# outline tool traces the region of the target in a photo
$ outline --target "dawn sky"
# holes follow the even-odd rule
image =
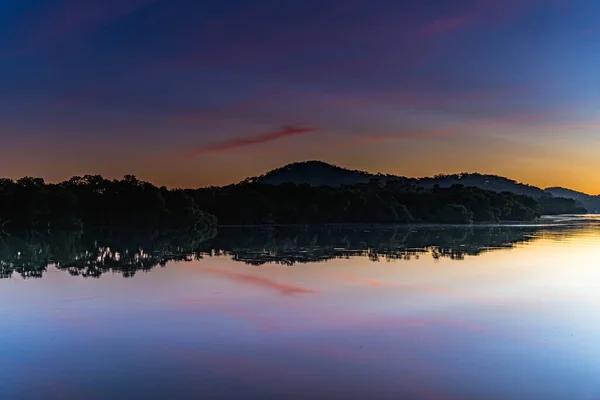
[[[494,173],[543,187],[558,185],[600,194],[600,2],[596,0],[331,0],[213,0],[1,0],[0,9],[0,177],[42,176],[51,182],[90,172],[116,178],[129,173],[159,185],[186,187],[229,184],[290,162],[317,159],[355,169],[415,176],[460,172]]]

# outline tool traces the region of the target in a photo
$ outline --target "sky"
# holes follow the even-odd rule
[[[350,168],[409,176],[426,176],[442,173],[475,172],[498,174],[541,187],[563,186],[595,194],[600,193],[600,11],[598,0],[253,0],[0,0],[0,177],[38,176],[56,182],[75,175],[98,174],[111,178],[129,174],[169,188],[230,184],[291,162],[317,159]]]

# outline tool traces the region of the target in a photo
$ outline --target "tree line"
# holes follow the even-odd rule
[[[168,229],[190,229],[208,234],[216,228],[217,223],[224,225],[271,224],[376,223],[429,223],[468,224],[474,222],[531,221],[543,214],[584,213],[584,209],[571,199],[544,197],[539,199],[507,192],[499,192],[456,184],[449,187],[434,186],[428,189],[412,185],[411,182],[373,179],[366,183],[335,187],[288,183],[273,185],[251,181],[245,181],[236,185],[195,189],[170,189],[155,186],[128,174],[122,179],[109,180],[97,175],[87,175],[82,177],[78,176],[57,184],[50,184],[39,178],[0,179],[0,230],[31,229],[52,229],[104,227],[126,227]]]
[[[191,190],[187,191],[203,209],[217,217],[220,224],[231,225],[260,224],[367,223],[409,223],[414,222],[429,223],[464,224],[475,222],[530,221],[547,214],[586,212],[577,206],[576,202],[568,199],[545,198],[541,203],[531,197],[507,192],[496,192],[480,188],[455,185],[445,188],[435,186],[430,189],[416,187],[401,181],[382,182],[373,178],[369,183],[335,187],[288,183],[273,185],[247,181],[223,188],[219,187]]]
[[[139,180],[134,176],[128,175],[121,179],[108,180],[98,175],[87,175],[82,177],[78,176],[57,184],[46,183],[43,179],[27,177],[16,180],[8,179],[0,179],[0,227],[4,230],[27,229],[58,229],[106,226],[171,229],[189,229],[207,232],[215,229],[217,221],[215,217],[201,210],[192,197],[182,190],[170,190],[164,187],[159,188],[147,182]]]

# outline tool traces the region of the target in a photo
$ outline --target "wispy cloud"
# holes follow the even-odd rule
[[[93,29],[110,22],[128,15],[143,7],[156,3],[161,0],[71,0],[58,7],[46,9],[41,13],[26,21],[27,26],[35,27],[27,30],[22,41],[25,44],[21,47],[1,56],[3,59],[21,56],[41,49],[67,36]]]
[[[546,3],[543,5],[557,6],[564,7],[564,1],[556,0],[505,0],[501,1],[489,0],[472,0],[465,3],[461,8],[454,11],[455,14],[443,15],[427,23],[417,30],[418,36],[424,39],[442,36],[463,29],[477,22],[484,22],[488,27],[492,25],[499,26],[509,23],[521,17],[535,5]]]
[[[362,137],[344,144],[345,148],[384,142],[395,142],[416,139],[422,139],[443,137],[460,134],[471,134],[481,130],[485,130],[512,127],[520,127],[524,129],[529,129],[533,128],[546,131],[559,130],[588,129],[600,127],[600,121],[584,121],[569,123],[557,122],[558,115],[563,115],[566,110],[551,110],[546,112],[509,114],[493,118],[471,121],[454,126],[438,129],[417,131],[410,133],[402,133],[386,135],[379,135]]]
[[[263,26],[255,26],[266,15],[271,15],[273,11],[266,3],[219,20],[216,24],[190,26],[185,31],[186,37],[214,37],[218,43],[186,46],[178,56],[163,60],[157,64],[157,68],[184,69],[201,66],[230,68],[278,66],[270,69],[272,75],[293,75],[294,79],[335,78],[335,71],[340,70],[345,74],[358,72],[365,69],[380,69],[385,62],[393,64],[395,59],[388,56],[393,47],[393,53],[402,54],[402,65],[422,64],[438,49],[432,44],[444,36],[467,28],[488,29],[492,26],[501,26],[521,17],[537,0],[507,0],[503,1],[469,0],[458,2],[445,14],[423,16],[399,2],[386,8],[385,14],[381,13],[381,8],[362,0],[355,0],[311,7],[319,11],[308,13],[303,6],[297,10],[292,6],[279,18],[271,20],[267,29]],[[344,49],[352,50],[352,59],[341,60],[331,54],[344,54]],[[227,34],[234,28],[243,33],[232,37]],[[302,68],[292,68],[293,64],[302,65]],[[372,52],[386,52],[377,55]]]
[[[471,89],[455,88],[456,84],[448,79],[435,79],[429,78],[425,80],[419,80],[405,85],[399,90],[372,91],[359,93],[336,93],[324,94],[312,101],[319,102],[327,106],[336,107],[354,107],[358,108],[382,106],[404,107],[431,110],[445,110],[469,107],[473,109],[480,107],[482,103],[512,100],[516,97],[522,98],[536,95],[544,87],[532,84],[497,88],[485,88]]]
[[[204,154],[221,152],[235,149],[258,144],[266,143],[289,137],[303,135],[313,133],[318,130],[314,128],[307,128],[291,126],[284,126],[278,131],[262,133],[247,137],[232,139],[196,148],[188,153],[187,156],[192,157]]]
[[[583,33],[589,35],[593,34],[599,31],[600,31],[600,25],[593,27],[584,30]]]
[[[426,131],[422,131],[414,133],[406,134],[382,136],[369,136],[351,141],[345,143],[345,147],[353,147],[388,141],[395,141],[393,142],[415,139],[423,139],[447,136],[457,134],[464,131],[459,127],[454,129],[445,129]]]
[[[449,16],[444,16],[425,24],[418,32],[419,36],[426,38],[447,34],[458,30],[470,24],[475,19],[476,15],[472,13]]]
[[[42,28],[40,32],[45,35],[60,36],[76,31],[95,27],[100,25],[122,17],[150,4],[155,3],[160,0],[106,0],[100,1],[79,0],[68,2],[63,8],[59,9],[53,17],[50,24]]]
[[[183,113],[181,117],[188,120],[195,121],[205,121],[228,117],[235,113],[253,111],[259,108],[273,104],[278,98],[282,91],[273,90],[262,94],[258,96],[238,103],[216,107],[195,111]]]

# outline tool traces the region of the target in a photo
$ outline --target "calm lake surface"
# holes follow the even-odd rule
[[[600,399],[600,219],[565,217],[522,226],[471,227],[323,228],[223,229],[211,242],[171,241],[148,236],[60,234],[0,239],[0,399],[204,399],[221,398],[278,399],[300,398],[443,399]]]

